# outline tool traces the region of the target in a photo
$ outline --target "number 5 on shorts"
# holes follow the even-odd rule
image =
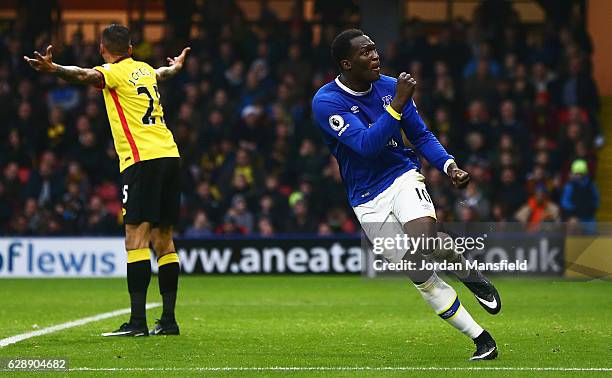
[[[124,185],[123,188],[122,192],[123,194],[122,203],[125,204],[127,203],[128,197],[128,185]]]

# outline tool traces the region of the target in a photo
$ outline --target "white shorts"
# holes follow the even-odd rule
[[[399,177],[384,191],[371,200],[363,204],[353,207],[356,216],[369,240],[373,243],[375,238],[386,237],[394,237],[398,235],[403,235],[403,224],[418,218],[429,217],[436,219],[435,208],[424,184],[424,176],[415,170],[410,170]],[[390,262],[399,262],[407,251],[398,251],[386,250],[383,254]]]

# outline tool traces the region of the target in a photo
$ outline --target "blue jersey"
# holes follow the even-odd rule
[[[447,162],[453,159],[428,129],[419,115],[413,101],[409,102],[403,110],[400,121],[385,108],[391,103],[395,93],[396,79],[383,75],[365,92],[356,92],[342,84],[338,78],[320,88],[314,97],[312,104],[314,117],[318,126],[323,132],[323,139],[338,162],[351,206],[355,206],[368,202],[389,187],[397,177],[412,169],[420,169],[420,162],[417,152],[426,158],[430,163],[441,171],[445,170]],[[404,145],[400,129],[404,132],[416,151]]]

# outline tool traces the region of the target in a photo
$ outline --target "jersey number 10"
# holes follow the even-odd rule
[[[418,197],[420,201],[424,201],[423,200],[427,202],[432,203],[432,202],[431,198],[425,189],[415,188],[414,188]]]
[[[148,88],[144,86],[138,87],[137,90],[138,95],[142,94],[146,95],[149,101],[147,110],[142,118],[142,123],[145,125],[151,125],[155,124],[155,116],[151,116],[155,106],[160,106],[160,96],[157,85],[153,85],[154,93],[155,91],[156,98],[154,99],[150,92]],[[160,116],[160,120],[161,124],[165,124],[165,120],[164,120],[163,116]],[[153,103],[156,102],[156,104]]]

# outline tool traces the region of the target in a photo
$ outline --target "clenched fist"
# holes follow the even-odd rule
[[[415,79],[409,74],[403,71],[398,77],[396,87],[396,93],[394,98],[390,105],[397,112],[401,114],[403,109],[411,98],[414,92],[417,83]]]

